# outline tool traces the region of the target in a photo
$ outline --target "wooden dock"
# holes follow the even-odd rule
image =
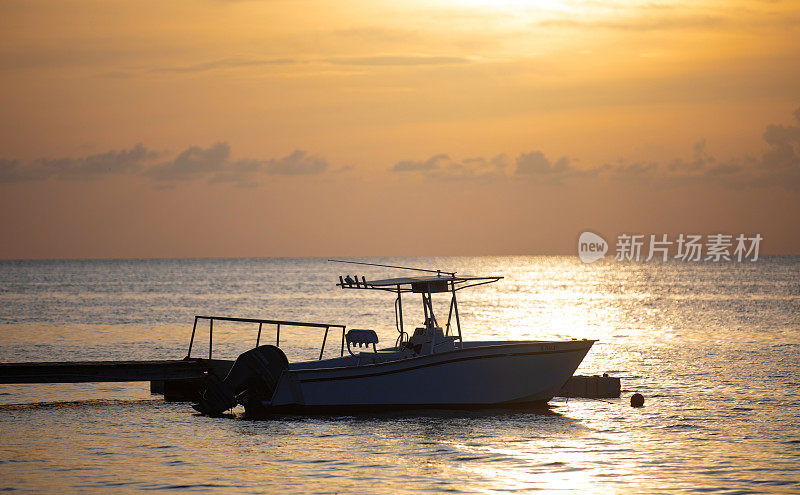
[[[163,381],[201,379],[205,372],[213,372],[224,377],[234,362],[228,360],[186,359],[182,360],[120,361],[39,362],[35,363],[0,363],[0,384],[25,383],[65,383],[98,382],[152,381]]]

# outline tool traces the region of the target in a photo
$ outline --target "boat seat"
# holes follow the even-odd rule
[[[366,347],[368,348],[371,343],[374,351],[372,352],[377,353],[376,345],[378,342],[378,336],[374,330],[366,329],[351,329],[346,334],[346,339],[348,351],[351,355],[356,355],[351,351],[351,346]]]

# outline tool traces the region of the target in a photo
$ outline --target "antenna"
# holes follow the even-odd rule
[[[328,259],[329,262],[334,262],[352,264],[374,266],[381,267],[402,269],[441,274],[448,274],[454,277],[456,272],[449,272],[441,270],[433,270],[408,267],[392,265],[371,263],[363,262],[340,260]]]

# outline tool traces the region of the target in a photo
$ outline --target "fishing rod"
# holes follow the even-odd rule
[[[456,272],[449,272],[441,270],[433,270],[408,267],[392,265],[381,264],[362,262],[341,260],[329,259],[328,258],[327,262],[334,262],[352,264],[364,265],[381,267],[402,269],[409,270],[425,272],[441,274],[448,274],[454,277]]]

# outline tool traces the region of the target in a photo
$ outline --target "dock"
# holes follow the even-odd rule
[[[25,383],[66,383],[99,382],[155,381],[199,379],[207,372],[221,373],[223,377],[232,366],[233,361],[219,360],[189,359],[185,360],[119,361],[42,362],[34,363],[0,363],[0,384]]]
[[[232,360],[206,359],[184,359],[180,360],[113,361],[40,362],[16,363],[0,363],[0,384],[84,383],[91,382],[150,382],[151,393],[163,394],[168,401],[195,401],[202,388],[202,378],[207,372],[223,377],[227,374],[233,364]]]

